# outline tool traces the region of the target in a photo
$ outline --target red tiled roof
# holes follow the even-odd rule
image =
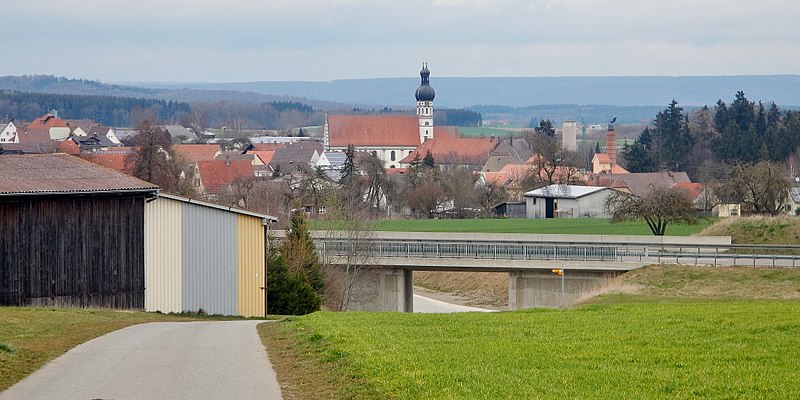
[[[228,165],[225,160],[213,160],[211,161],[199,161],[197,165],[201,181],[207,193],[216,194],[223,193],[236,178],[247,178],[255,176],[251,161],[241,160],[230,160]]]
[[[74,141],[70,140],[66,140],[58,143],[58,152],[71,155],[80,155],[80,148]]]
[[[526,164],[506,164],[500,171],[494,172],[483,172],[484,180],[488,183],[492,183],[501,186],[508,184],[519,183],[519,181],[523,179],[533,172],[534,168]]]
[[[434,137],[419,146],[401,161],[403,163],[410,163],[418,153],[421,160],[430,151],[436,164],[485,164],[491,151],[497,143],[495,139],[491,138],[463,138],[458,136],[457,131],[454,127],[436,127],[434,133]]]
[[[172,147],[175,154],[183,158],[187,163],[195,163],[199,161],[208,161],[213,160],[220,149],[219,145],[213,144],[177,144]]]
[[[407,172],[407,168],[388,168],[384,170],[386,175],[399,175],[406,174]]]
[[[357,146],[415,146],[420,145],[419,119],[412,115],[376,115],[362,116],[340,115],[329,115],[327,118],[329,145],[336,147],[344,147],[350,144]]]
[[[125,161],[129,154],[119,153],[88,153],[80,157],[94,163],[114,170],[126,174],[130,174],[130,168],[126,167]]]
[[[62,154],[43,154],[41,155],[8,155],[0,156],[0,195],[51,193],[75,194],[101,192],[154,192],[159,188],[155,185],[73,156]]]
[[[266,151],[257,150],[255,151],[251,150],[246,153],[249,154],[253,154],[262,160],[262,161],[265,165],[270,163],[275,152],[275,150],[264,150]]]
[[[611,160],[609,155],[605,153],[596,153],[595,156],[600,164],[610,164]]]
[[[686,193],[689,200],[693,201],[699,197],[705,187],[703,183],[695,182],[679,182],[675,184],[674,183],[673,187],[682,190]]]
[[[30,128],[41,128],[62,127],[68,127],[68,125],[65,121],[54,116],[48,113],[43,116],[38,118],[31,122],[28,126]]]

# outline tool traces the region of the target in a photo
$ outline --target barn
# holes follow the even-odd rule
[[[555,184],[524,193],[526,201],[526,212],[528,218],[574,218],[591,217],[608,218],[609,216],[604,207],[606,199],[614,193],[614,189],[602,187]]]
[[[0,155],[0,306],[47,306],[143,309],[145,297],[144,254],[144,202],[156,196],[159,190],[155,185],[72,156],[59,154]]]

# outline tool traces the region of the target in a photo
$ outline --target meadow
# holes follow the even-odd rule
[[[618,301],[609,304],[593,304],[570,310],[533,310],[485,314],[479,313],[428,315],[389,313],[318,313],[269,325],[267,334],[297,335],[294,339],[308,346],[309,362],[333,368],[337,375],[356,378],[355,383],[346,380],[331,396],[337,398],[445,399],[541,399],[564,398],[599,399],[624,398],[799,398],[800,387],[800,301],[750,301],[718,300],[663,302]]]
[[[569,234],[604,235],[644,235],[651,236],[652,233],[644,221],[626,221],[618,223],[611,223],[608,219],[594,218],[579,218],[571,219],[436,219],[414,220],[383,220],[375,222],[375,229],[382,231],[444,232],[503,233]],[[694,224],[677,223],[668,225],[666,234],[673,236],[688,236],[699,233],[716,221],[715,219],[703,219]]]

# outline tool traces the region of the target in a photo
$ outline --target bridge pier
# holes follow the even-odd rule
[[[590,293],[596,291],[607,284],[621,272],[574,270],[566,269],[564,273],[564,284],[562,293],[562,277],[548,270],[514,271],[509,271],[509,309],[513,310],[529,308],[544,308],[567,307],[586,297]]]
[[[362,271],[354,282],[350,303],[347,311],[366,311],[377,312],[386,311],[413,312],[413,281],[412,270],[401,268],[374,268]]]

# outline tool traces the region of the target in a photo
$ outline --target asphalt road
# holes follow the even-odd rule
[[[445,313],[468,312],[491,312],[491,310],[481,308],[458,305],[445,302],[434,299],[416,294],[414,294],[413,299],[414,303],[413,308],[414,313]]]
[[[217,322],[172,322],[141,324],[113,332],[85,343],[74,348],[0,395],[0,400],[13,399],[112,399],[116,400],[137,399],[281,399],[280,388],[263,346],[256,332],[256,325],[264,321],[221,321]]]

